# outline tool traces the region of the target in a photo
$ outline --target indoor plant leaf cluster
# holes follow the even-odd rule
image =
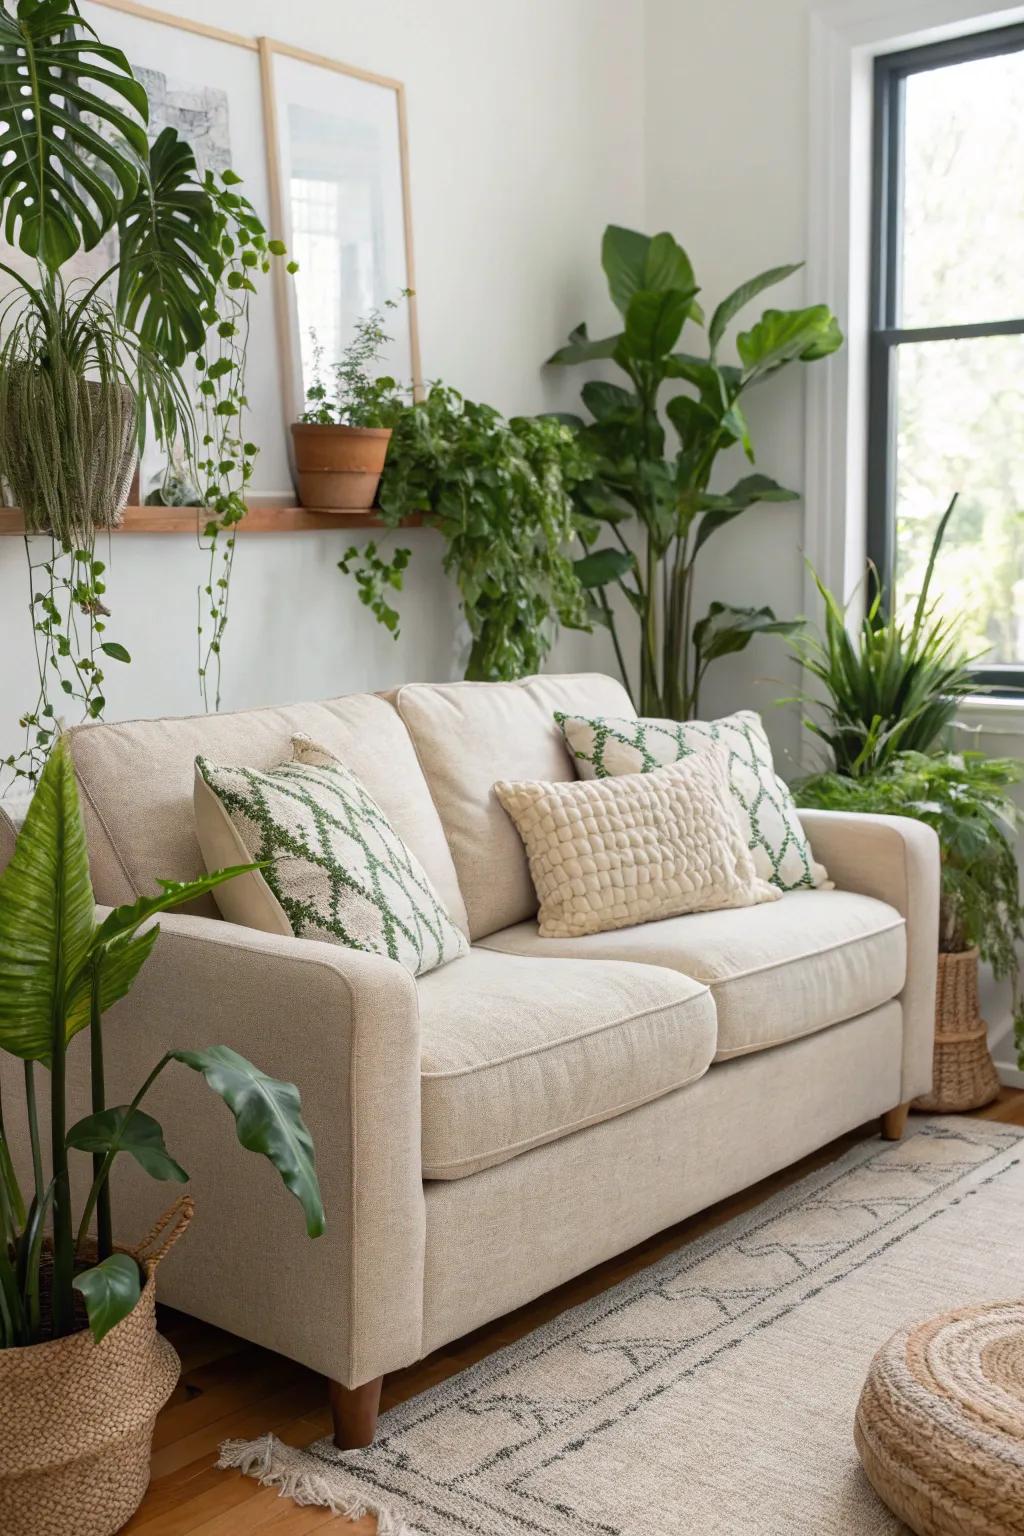
[[[709,487],[719,454],[737,445],[751,462],[755,455],[742,401],[747,391],[791,363],[822,359],[842,345],[842,335],[833,313],[823,303],[792,310],[769,309],[735,340],[738,363],[722,358],[722,346],[733,319],[761,292],[799,270],[793,265],[771,268],[742,284],[718,304],[707,324],[707,350],[701,354],[679,349],[684,326],[706,322],[691,259],[669,232],[648,236],[613,224],[603,234],[602,261],[610,296],[622,319],[621,331],[593,340],[582,323],[549,361],[561,365],[613,362],[626,375],[626,386],[595,378],[583,386],[582,399],[591,419],[566,416],[595,465],[591,477],[575,491],[581,531],[591,547],[607,534],[613,543],[592,552],[577,566],[581,581],[594,593],[593,617],[611,629],[625,684],[631,688],[612,599],[618,593],[632,612],[639,635],[639,703],[642,713],[683,720],[697,711],[704,674],[716,657],[743,650],[758,633],[793,633],[795,623],[778,619],[770,608],[738,608],[716,601],[702,618],[696,615],[694,588],[698,557],[711,535],[756,504],[791,501],[796,495],[762,474],[747,474],[725,493]],[[664,400],[664,386],[680,389]]]
[[[444,541],[443,567],[455,578],[472,643],[465,676],[477,680],[515,679],[539,669],[551,646],[555,625],[587,627],[586,595],[570,555],[576,532],[572,491],[591,471],[574,434],[552,418],[504,417],[492,407],[464,399],[456,390],[436,382],[424,400],[413,405],[393,394],[393,435],[379,495],[381,519],[393,528],[414,514],[439,531]],[[386,557],[375,540],[363,548],[349,548],[340,565],[357,580],[360,599],[395,634],[400,620],[389,596],[402,587],[410,552],[403,548]]]
[[[11,861],[0,877],[0,1048],[23,1061],[32,1161],[32,1195],[26,1200],[17,1179],[0,1112],[0,1347],[25,1346],[70,1332],[74,1326],[73,1290],[79,1290],[97,1341],[131,1311],[141,1291],[138,1265],[128,1253],[114,1251],[110,1179],[118,1155],[127,1154],[155,1179],[183,1182],[188,1176],[167,1150],[161,1125],[140,1106],[158,1075],[174,1061],[195,1070],[232,1111],[241,1145],[266,1156],[303,1207],[308,1235],[317,1236],[325,1224],[311,1143],[294,1086],[271,1079],[226,1045],[166,1052],[127,1105],[108,1105],[105,1100],[102,1016],[130,987],[159,937],[154,917],[233,878],[242,868],[223,870],[189,882],[160,881],[160,892],[97,918],[73,765],[65,740],[58,741],[45,764]],[[92,1112],[69,1128],[66,1113],[68,1053],[80,1032],[88,1032]],[[93,1180],[76,1223],[68,1168],[75,1153],[92,1158]],[[52,1223],[52,1323],[48,1329],[39,1307],[46,1222]],[[50,1123],[48,1156],[39,1131],[36,1066],[48,1070]],[[90,1254],[89,1237],[95,1219],[97,1253]]]

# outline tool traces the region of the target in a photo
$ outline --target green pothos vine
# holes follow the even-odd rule
[[[203,186],[221,217],[219,244],[222,268],[218,275],[216,302],[205,314],[208,331],[206,351],[196,357],[200,453],[196,463],[203,501],[197,540],[208,560],[206,580],[197,593],[198,676],[204,709],[220,709],[223,641],[226,630],[238,525],[247,514],[246,489],[253,475],[258,446],[244,436],[244,418],[249,403],[245,391],[251,296],[257,291],[252,275],[269,272],[272,258],[286,255],[282,241],[267,239],[266,230],[247,199],[232,190],[242,179],[229,170],[222,173],[223,186],[207,171]],[[286,270],[294,273],[298,265],[290,260]]]

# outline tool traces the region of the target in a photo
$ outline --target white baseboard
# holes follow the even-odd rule
[[[996,1068],[1001,1083],[1005,1086],[1024,1089],[1024,1071],[1012,1064],[996,1061]]]

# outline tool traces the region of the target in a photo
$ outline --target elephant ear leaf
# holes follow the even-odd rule
[[[16,17],[5,7],[0,12],[0,199],[5,239],[55,272],[80,248],[91,249],[116,222],[122,204],[133,199],[148,152],[145,124],[148,118],[148,98],[122,51],[100,41],[72,0],[51,0],[36,4],[19,3]]]
[[[149,1175],[158,1180],[187,1181],[188,1175],[166,1150],[161,1126],[154,1118],[136,1107],[123,1105],[93,1113],[76,1123],[67,1134],[67,1145],[75,1149],[101,1155],[116,1155],[121,1152],[129,1153]]]
[[[85,965],[92,940],[95,910],[85,839],[72,761],[63,738],[55,745],[43,769],[10,863],[0,876],[0,1047],[23,1059],[50,1064],[56,1027],[64,1028],[67,992],[71,981]]]
[[[171,365],[180,367],[188,353],[202,348],[206,333],[205,315],[214,299],[219,262],[219,217],[208,194],[198,179],[194,152],[170,127],[164,129],[151,147],[148,173],[141,181],[137,195],[119,218],[120,260],[118,307],[122,320]]]
[[[119,1323],[131,1313],[139,1299],[141,1292],[139,1267],[135,1260],[125,1253],[115,1253],[96,1266],[76,1276],[72,1283],[83,1297],[90,1327],[94,1339],[97,1344]]]
[[[238,1139],[245,1148],[265,1155],[277,1169],[286,1187],[297,1197],[305,1212],[307,1232],[313,1238],[324,1231],[324,1214],[315,1166],[312,1139],[301,1117],[299,1092],[295,1086],[269,1077],[229,1047],[220,1045],[198,1050],[172,1051],[172,1057],[202,1074],[209,1087],[221,1097],[235,1116]]]
[[[778,620],[770,607],[734,607],[716,601],[710,604],[707,615],[693,626],[693,642],[703,666],[718,658],[745,650],[756,634],[794,635],[803,628],[803,620]]]

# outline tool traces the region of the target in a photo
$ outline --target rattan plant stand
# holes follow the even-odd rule
[[[987,1027],[980,1015],[978,999],[978,949],[972,948],[958,953],[940,953],[938,957],[933,1082],[930,1093],[914,1100],[914,1108],[934,1112],[960,1112],[982,1107],[998,1097],[1000,1083],[987,1043]]]
[[[1024,1536],[1024,1302],[1010,1302],[955,1310],[898,1332],[875,1356],[857,1408],[854,1437],[866,1475],[883,1502],[919,1536]]]

